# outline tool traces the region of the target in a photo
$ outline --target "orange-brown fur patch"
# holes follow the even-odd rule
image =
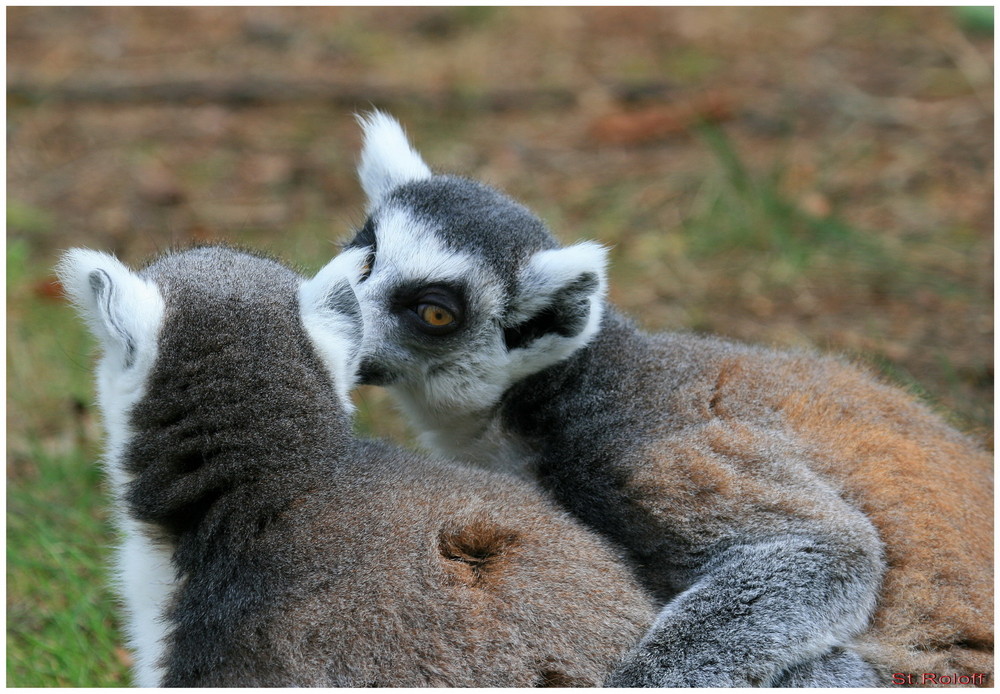
[[[479,585],[497,577],[517,545],[520,536],[516,531],[499,526],[486,520],[480,520],[453,531],[442,531],[439,537],[439,550],[441,555],[447,562],[446,566],[449,571],[471,585]]]
[[[574,687],[588,687],[592,684],[582,679],[570,676],[560,671],[552,669],[547,669],[539,673],[539,680],[535,687],[557,688]]]
[[[992,467],[990,458],[901,391],[883,386],[864,374],[837,361],[787,357],[765,370],[734,360],[721,372],[711,408],[714,416],[739,416],[742,402],[752,401],[774,409],[810,454],[814,471],[836,486],[844,498],[870,518],[885,544],[888,568],[872,627],[864,640],[868,654],[891,672],[993,673],[993,571]],[[753,371],[754,379],[740,378],[739,373]],[[761,379],[762,370],[771,377]]]

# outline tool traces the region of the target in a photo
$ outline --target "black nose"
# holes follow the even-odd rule
[[[369,358],[362,360],[358,371],[359,383],[366,385],[377,385],[382,386],[390,384],[396,379],[396,375],[391,372],[375,361]]]

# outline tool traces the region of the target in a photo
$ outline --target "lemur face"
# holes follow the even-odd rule
[[[362,382],[390,386],[416,407],[428,406],[440,412],[468,413],[492,406],[512,383],[565,357],[587,342],[599,326],[603,298],[605,250],[592,242],[561,249],[543,223],[524,207],[488,186],[458,177],[433,175],[409,145],[398,123],[378,112],[365,121],[365,143],[359,173],[369,200],[368,219],[346,247],[351,253],[363,249],[367,257],[354,285],[366,326],[360,375]]]

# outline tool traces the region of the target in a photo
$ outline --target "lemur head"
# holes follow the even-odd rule
[[[351,408],[348,391],[354,384],[359,356],[361,325],[359,308],[348,278],[357,274],[364,252],[340,254],[311,280],[303,280],[297,273],[274,261],[224,247],[205,247],[167,254],[136,273],[108,254],[84,249],[69,250],[56,268],[65,289],[82,314],[100,344],[102,355],[97,371],[98,400],[108,434],[108,457],[112,466],[137,425],[131,418],[136,405],[142,400],[153,373],[190,373],[190,364],[215,359],[219,380],[253,367],[236,362],[260,345],[281,349],[280,340],[296,340],[304,331],[330,377],[346,414]]]
[[[472,413],[492,407],[510,385],[563,359],[587,343],[597,331],[601,318],[605,285],[606,249],[589,241],[562,248],[542,222],[525,207],[489,186],[459,177],[433,174],[411,147],[399,123],[378,111],[362,119],[364,145],[358,172],[368,200],[367,221],[345,248],[366,250],[364,270],[355,284],[365,323],[361,382],[391,386],[409,410],[428,408],[440,413]]]

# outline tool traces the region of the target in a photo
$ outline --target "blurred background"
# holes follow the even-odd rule
[[[351,114],[376,106],[396,114],[431,167],[487,180],[536,210],[562,240],[597,239],[612,247],[611,298],[648,328],[709,332],[779,347],[816,348],[843,354],[917,394],[961,429],[993,448],[993,8],[295,8],[19,8],[7,8],[7,686],[114,686],[130,682],[107,565],[113,538],[98,459],[101,436],[92,387],[93,347],[50,272],[61,250],[76,245],[108,251],[135,265],[172,246],[223,240],[269,252],[310,273],[329,260],[363,217],[363,201],[354,170],[361,136]],[[410,437],[380,390],[359,391],[359,430],[409,443]]]

